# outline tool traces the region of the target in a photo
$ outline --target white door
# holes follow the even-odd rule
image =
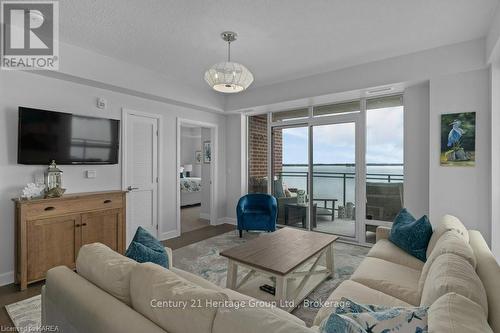
[[[127,201],[127,243],[128,245],[135,233],[137,227],[141,226],[153,235],[157,236],[158,230],[158,218],[157,214],[158,194],[158,119],[146,116],[129,113],[126,113],[126,129],[124,134],[125,146],[125,168],[124,172],[125,176],[125,188],[129,191]]]

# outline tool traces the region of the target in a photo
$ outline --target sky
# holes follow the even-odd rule
[[[403,163],[403,107],[397,107],[367,110],[367,138],[366,163]],[[334,164],[355,163],[355,128],[354,123],[345,123],[317,126],[313,127],[313,155],[315,164]],[[308,156],[308,130],[306,126],[299,128],[293,128],[283,129],[283,164],[307,164]]]

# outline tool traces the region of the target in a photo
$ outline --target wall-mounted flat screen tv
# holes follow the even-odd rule
[[[119,156],[119,120],[88,117],[58,112],[48,111],[30,108],[19,107],[18,150],[18,164],[47,165],[53,160],[62,165],[79,164],[117,164]]]

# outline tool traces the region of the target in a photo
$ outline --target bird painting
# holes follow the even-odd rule
[[[450,166],[475,166],[475,130],[476,112],[466,112],[464,113],[442,114],[441,117],[441,165]]]
[[[448,135],[448,142],[447,147],[452,147],[460,144],[460,140],[463,134],[464,134],[464,129],[460,128],[461,124],[462,124],[460,120],[456,119],[449,125],[453,126]]]

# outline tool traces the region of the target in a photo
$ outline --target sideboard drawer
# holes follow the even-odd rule
[[[78,198],[62,201],[57,201],[57,200],[45,202],[35,203],[28,206],[25,211],[26,217],[28,220],[33,219],[38,219],[76,213],[84,211],[93,211],[97,210],[122,208],[123,204],[123,198],[121,194],[110,194],[108,195],[100,195],[92,197]]]

